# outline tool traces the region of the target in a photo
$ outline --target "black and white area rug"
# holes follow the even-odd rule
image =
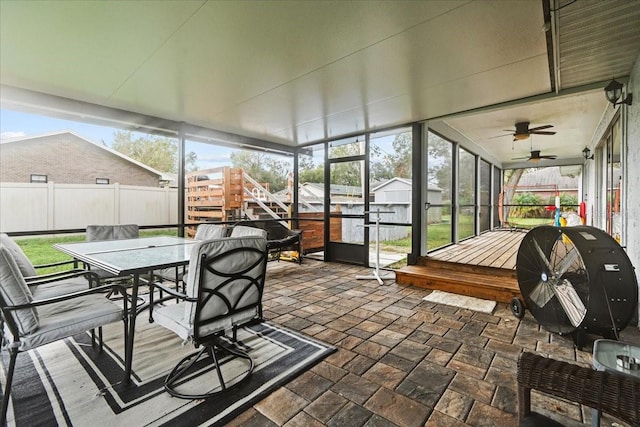
[[[114,324],[104,328],[105,346],[103,353],[90,346],[90,334],[83,334],[19,355],[11,396],[12,400],[8,415],[8,426],[90,426],[173,426],[220,425],[236,416],[275,389],[309,368],[336,349],[297,333],[266,322],[245,327],[238,331],[238,338],[251,355],[255,364],[253,374],[243,383],[208,400],[187,400],[171,397],[163,388],[164,378],[180,359],[196,350],[192,344],[185,344],[176,336],[162,327],[150,324],[141,316],[137,321],[133,363],[133,376],[131,384],[123,385],[123,324]],[[227,359],[223,360],[224,372],[232,372],[236,363]],[[202,363],[203,378],[210,365]]]

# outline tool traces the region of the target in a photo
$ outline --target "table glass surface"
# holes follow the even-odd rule
[[[53,246],[64,252],[84,255],[112,251],[145,248],[155,246],[181,245],[188,244],[192,244],[196,242],[195,240],[169,236],[157,236],[153,237],[149,237],[130,239],[126,239],[102,241],[80,242],[76,243],[58,244]]]
[[[640,369],[626,369],[618,364],[618,356],[635,359],[636,361],[640,361],[640,345],[636,345],[619,341],[604,339],[595,340],[593,351],[593,364],[596,369],[617,372],[631,376],[640,377]]]
[[[150,270],[172,265],[186,264],[189,260],[191,251],[197,241],[189,239],[167,236],[158,236],[156,237],[74,243],[54,245],[56,249],[60,250],[92,265],[99,267],[116,274],[126,274]]]

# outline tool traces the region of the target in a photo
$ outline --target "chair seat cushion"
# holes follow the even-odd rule
[[[230,237],[241,237],[254,236],[258,236],[262,237],[266,239],[267,237],[267,231],[259,228],[245,226],[239,225],[235,225],[232,230]]]
[[[36,271],[32,264],[18,244],[11,238],[5,233],[0,233],[0,245],[4,246],[10,252],[18,267],[20,271],[24,277],[31,277],[37,275]]]
[[[188,301],[175,304],[170,304],[163,306],[154,307],[153,312],[153,316],[155,323],[172,331],[178,335],[182,340],[187,341],[193,336],[193,327],[185,315],[185,309],[187,305],[194,305]],[[231,329],[234,324],[241,324],[246,323],[258,316],[256,307],[233,314],[235,315],[224,318],[201,327],[201,334],[203,335]]]
[[[37,309],[40,320],[39,327],[32,333],[21,337],[20,351],[25,351],[68,336],[72,336],[101,326],[105,324],[123,320],[123,310],[118,304],[108,299],[102,294],[91,294],[70,300],[38,307]]]
[[[0,292],[5,303],[13,306],[31,303],[33,297],[29,288],[10,250],[3,245],[0,245]],[[33,308],[26,308],[10,312],[12,315],[20,334],[25,334],[35,331],[38,327],[38,312]]]

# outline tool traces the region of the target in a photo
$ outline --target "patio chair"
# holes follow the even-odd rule
[[[273,259],[279,260],[283,251],[296,251],[298,255],[297,258],[298,263],[302,263],[302,231],[289,229],[283,225],[278,221],[242,221],[234,224],[231,236],[247,233],[249,236],[252,232],[247,229],[252,228],[262,230],[266,233],[267,247],[270,254],[274,255]]]
[[[539,413],[531,411],[531,390],[536,390],[566,400],[597,409],[631,425],[640,426],[640,378],[612,372],[601,371],[525,352],[519,357],[517,372],[520,426],[564,426],[561,423]]]
[[[253,370],[253,361],[248,353],[237,345],[237,328],[248,323],[262,319],[262,299],[266,270],[266,239],[258,236],[224,238],[200,242],[193,248],[186,285],[186,293],[179,293],[160,284],[152,284],[181,299],[180,303],[154,307],[152,301],[150,305],[150,320],[172,331],[185,341],[191,341],[197,347],[203,347],[198,351],[182,359],[166,377],[164,385],[167,392],[176,397],[188,399],[200,399],[212,397],[238,384],[248,378]],[[216,372],[218,384],[207,384],[206,389],[199,393],[192,390],[188,393],[177,389],[202,368],[198,362],[208,355],[213,366],[212,370]],[[245,363],[247,369],[232,380],[226,379],[218,356],[222,351]],[[225,363],[224,366],[232,366],[236,363]]]
[[[79,268],[75,268],[47,274],[37,274],[37,269],[61,265],[74,264],[73,260],[52,263],[39,265],[33,265],[29,259],[19,246],[7,234],[3,233],[0,236],[0,244],[14,260],[30,291],[35,299],[44,299],[73,292],[80,291],[88,289],[90,282],[86,280],[85,275],[86,270]],[[0,327],[0,338],[2,335],[2,331]]]
[[[211,240],[226,237],[228,229],[225,225],[217,224],[199,224],[196,229],[195,240]],[[154,271],[154,278],[159,280],[163,283],[165,279],[173,281],[176,285],[176,289],[178,289],[179,283],[182,283],[187,272],[187,267],[172,267]]]
[[[126,321],[127,304],[125,299],[122,307],[105,297],[106,291],[124,293],[124,289],[116,284],[100,287],[92,287],[99,280],[95,274],[86,270],[75,273],[84,275],[92,284],[85,284],[83,290],[77,291],[63,284],[52,289],[59,291],[57,295],[32,293],[11,251],[4,244],[0,249],[0,309],[5,328],[13,338],[2,347],[8,350],[10,357],[2,403],[0,425],[5,424],[16,361],[18,354],[83,332],[98,329],[107,324],[122,320],[124,322],[125,344],[127,333]],[[100,350],[102,350],[102,341],[100,333]],[[93,333],[91,342],[95,344]],[[65,288],[69,293],[62,293]]]
[[[27,281],[32,280],[36,280],[38,274],[37,270],[40,269],[65,265],[74,265],[75,261],[70,260],[38,265],[33,265],[24,252],[14,240],[5,233],[0,233],[0,245],[5,247],[9,251],[10,251],[18,266],[22,274]],[[54,277],[61,274],[65,274],[65,272],[56,272],[45,275],[41,275],[38,277]]]
[[[139,228],[137,224],[124,224],[122,225],[88,225],[86,228],[86,242],[128,239],[139,238]],[[102,283],[114,281],[124,282],[131,278],[128,276],[117,276],[104,270],[87,265],[87,268],[96,273]]]

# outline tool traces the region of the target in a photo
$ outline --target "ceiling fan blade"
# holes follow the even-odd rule
[[[554,135],[557,133],[554,131],[530,131],[531,134],[542,135]]]
[[[528,156],[524,157],[512,158],[512,160],[529,160],[530,158],[531,157]]]
[[[587,310],[582,301],[570,282],[566,278],[563,281],[552,287],[552,289],[559,301],[565,313],[573,326],[578,327],[582,322],[586,316]]]
[[[532,132],[547,129],[553,127],[553,125],[543,125],[541,126],[540,126],[532,128],[529,129],[529,132]]]
[[[549,301],[555,295],[553,291],[552,286],[549,282],[540,281],[532,291],[529,295],[529,297],[538,307],[543,308]]]
[[[506,134],[494,136],[488,138],[488,139],[492,139],[499,138],[507,136],[512,136],[511,132],[510,134]]]
[[[555,155],[542,155],[537,157],[540,159],[555,159],[558,157]]]

